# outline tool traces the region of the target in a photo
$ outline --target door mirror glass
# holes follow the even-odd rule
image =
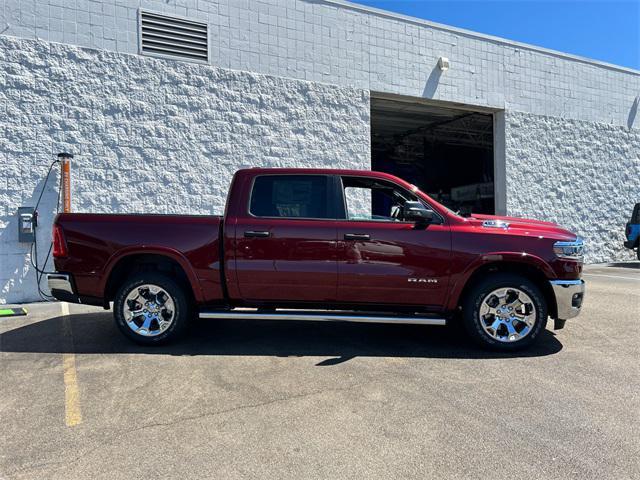
[[[429,223],[433,220],[434,216],[433,211],[426,208],[421,202],[415,201],[408,201],[404,204],[403,211],[403,218],[408,221],[413,221],[423,223]]]

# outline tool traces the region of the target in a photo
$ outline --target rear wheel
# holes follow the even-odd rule
[[[489,276],[475,284],[470,290],[463,302],[463,322],[468,333],[480,346],[503,351],[514,351],[527,347],[536,341],[540,333],[545,329],[547,321],[547,306],[541,291],[535,284],[526,278],[515,274],[498,273]]]
[[[163,344],[172,341],[183,333],[188,323],[191,309],[183,288],[168,276],[154,272],[137,274],[127,279],[117,292],[114,304],[114,319],[120,331],[127,337],[140,344],[151,345]]]

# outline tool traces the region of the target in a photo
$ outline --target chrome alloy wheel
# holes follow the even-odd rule
[[[123,306],[123,315],[126,323],[131,330],[137,334],[142,336],[151,337],[159,335],[167,330],[171,325],[175,317],[175,306],[172,297],[162,288],[156,285],[150,284],[146,284],[135,287],[127,296]]]
[[[480,323],[485,332],[493,338],[501,342],[513,342],[523,339],[532,331],[536,321],[536,308],[531,298],[524,292],[517,288],[506,287],[494,290],[483,298],[479,311]]]

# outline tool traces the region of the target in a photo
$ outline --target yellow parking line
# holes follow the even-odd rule
[[[408,362],[406,358],[400,357],[386,357],[386,360],[388,363],[405,364]]]
[[[65,395],[65,424],[70,427],[78,425],[82,422],[82,417],[80,407],[80,399],[76,368],[75,354],[71,350],[71,353],[63,353],[63,364]],[[73,339],[69,314],[69,308],[67,303],[63,302],[61,304],[63,320],[63,331],[69,345],[73,346]]]

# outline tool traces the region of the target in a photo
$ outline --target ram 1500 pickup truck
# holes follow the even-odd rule
[[[137,215],[64,213],[57,216],[53,229],[55,272],[47,277],[51,293],[61,301],[113,307],[115,323],[124,335],[141,344],[158,344],[177,338],[193,318],[255,318],[291,320],[322,320],[441,325],[461,321],[469,335],[482,346],[503,350],[514,350],[531,345],[545,328],[548,317],[554,318],[556,330],[580,312],[585,289],[582,279],[583,241],[574,234],[549,222],[485,215],[459,216],[405,181],[384,173],[368,171],[307,169],[240,169],[231,182],[224,216]]]

